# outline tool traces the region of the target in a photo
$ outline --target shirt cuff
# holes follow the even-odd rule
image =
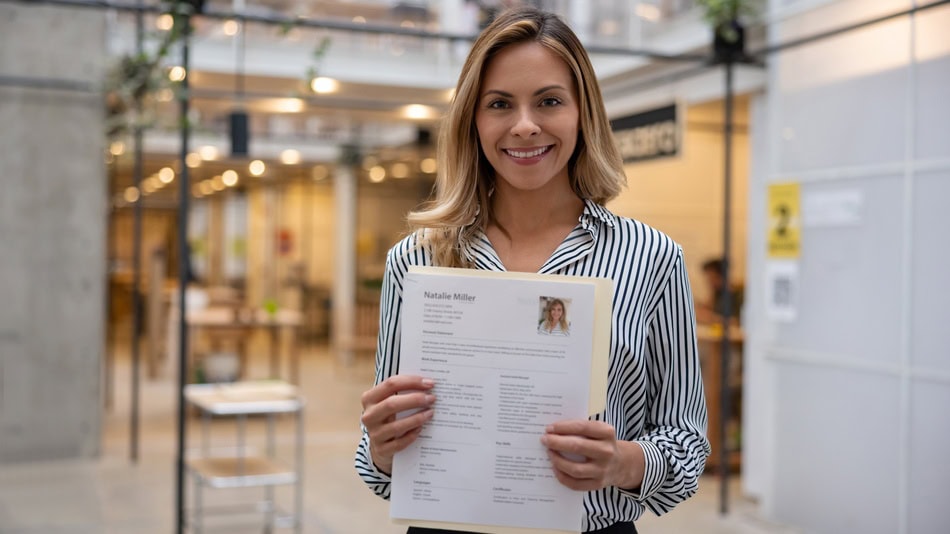
[[[663,483],[667,476],[669,467],[665,458],[658,447],[653,443],[649,441],[637,441],[644,453],[645,462],[643,480],[639,488],[632,490],[627,490],[622,488],[618,488],[621,493],[635,500],[640,501],[644,500],[657,492]]]

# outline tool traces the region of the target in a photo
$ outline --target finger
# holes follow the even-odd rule
[[[570,487],[580,484],[588,484],[592,482],[595,486],[600,487],[601,485],[600,481],[604,479],[604,469],[599,465],[592,462],[575,462],[563,457],[560,453],[553,451],[548,451],[548,456],[556,474],[560,474],[559,480],[566,481],[570,481]]]
[[[389,422],[369,431],[369,435],[371,442],[382,444],[395,439],[398,439],[404,435],[420,428],[433,417],[434,412],[431,408],[407,417]]]
[[[575,478],[564,472],[563,471],[555,470],[555,476],[561,484],[573,490],[580,491],[593,491],[604,487],[596,479],[581,479]]]
[[[424,378],[416,375],[393,375],[362,394],[361,398],[361,402],[364,409],[371,405],[375,404],[402,391],[411,390],[429,391],[434,385],[434,381],[428,378]]]
[[[375,404],[368,406],[361,417],[361,422],[368,428],[385,422],[394,417],[401,412],[416,410],[431,407],[435,401],[435,396],[427,393],[419,392],[414,392],[390,396]]]
[[[387,449],[393,454],[403,450],[415,441],[421,433],[422,427],[420,426],[402,435],[387,442]]]
[[[547,426],[545,431],[550,434],[569,435],[585,436],[594,439],[615,439],[615,430],[613,426],[603,422],[578,419],[558,421]]]
[[[573,462],[601,461],[610,457],[613,449],[611,440],[598,440],[576,435],[544,434],[541,439],[541,443],[550,450],[555,451]]]

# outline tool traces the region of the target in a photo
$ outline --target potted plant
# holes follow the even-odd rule
[[[710,24],[714,34],[713,49],[716,59],[720,61],[734,61],[745,56],[745,26],[759,14],[762,0],[696,0],[696,4],[703,9],[706,22]]]

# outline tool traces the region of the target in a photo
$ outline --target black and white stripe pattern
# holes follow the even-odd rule
[[[697,349],[693,303],[681,248],[671,238],[640,222],[617,216],[589,200],[577,226],[541,268],[540,273],[611,278],[614,284],[607,409],[593,418],[614,425],[618,439],[640,442],[647,458],[643,484],[635,493],[612,487],[586,493],[584,532],[604,528],[619,521],[635,521],[647,507],[659,516],[695,493],[710,448],[706,435],[707,416]],[[393,247],[388,255],[382,291],[380,328],[376,359],[376,383],[397,372],[399,364],[400,328],[403,282],[410,265],[431,265],[431,256],[410,236]],[[391,479],[377,470],[368,457],[368,439],[365,429],[354,460],[358,474],[376,494],[388,499]],[[462,253],[479,269],[500,271],[505,268],[482,232],[461,244]]]

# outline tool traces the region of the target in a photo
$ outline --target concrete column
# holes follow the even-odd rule
[[[332,304],[333,343],[341,363],[348,364],[352,362],[354,354],[353,343],[355,336],[355,293],[357,273],[356,256],[357,196],[357,178],[352,167],[348,165],[339,165],[334,178],[334,205],[336,216],[335,234],[334,277]]]
[[[0,303],[0,462],[93,457],[99,455],[102,402],[102,363],[105,352],[106,224],[107,209],[103,98],[99,91],[105,66],[105,17],[103,11],[5,3],[0,5],[0,75],[33,81],[33,88],[11,84],[0,86],[0,155],[3,173],[0,183]],[[51,80],[59,80],[72,89],[49,89]]]

